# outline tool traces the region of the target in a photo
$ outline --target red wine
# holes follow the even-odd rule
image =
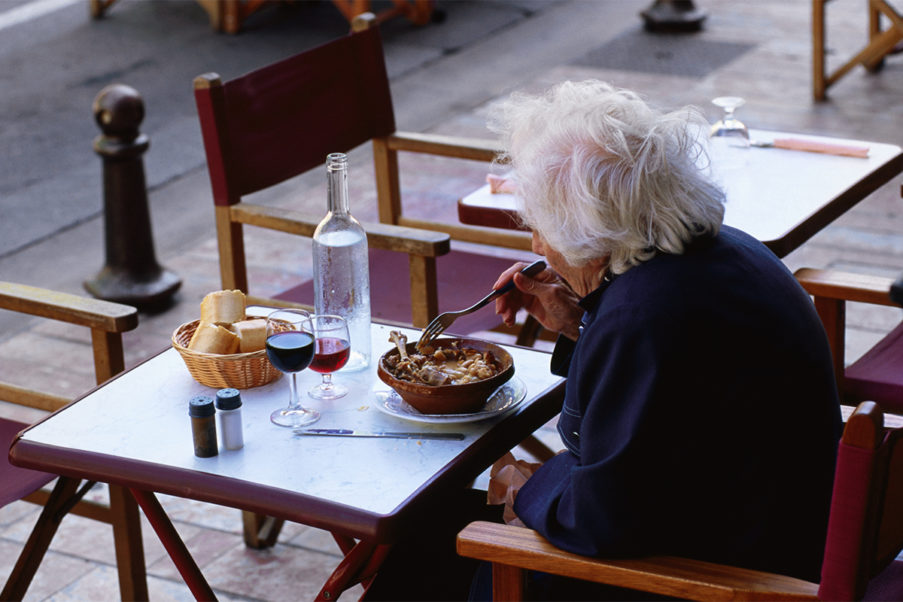
[[[337,370],[341,368],[347,363],[350,353],[350,343],[346,340],[330,337],[325,337],[316,340],[316,350],[310,369],[320,373],[329,373]]]
[[[314,338],[310,333],[295,331],[277,333],[268,337],[266,341],[266,349],[269,360],[276,368],[283,372],[297,372],[305,369],[310,364],[314,351]]]

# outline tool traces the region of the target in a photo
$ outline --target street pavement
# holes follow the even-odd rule
[[[0,2],[0,279],[83,294],[82,281],[93,277],[104,263],[101,165],[91,146],[98,131],[90,104],[106,84],[123,83],[136,88],[145,100],[146,117],[141,129],[152,141],[145,160],[155,250],[160,263],[180,275],[182,287],[167,310],[141,314],[139,328],[125,337],[129,367],[167,346],[173,329],[195,317],[203,294],[219,287],[210,190],[191,92],[193,76],[215,70],[226,79],[346,33],[347,24],[327,1],[266,6],[235,37],[210,31],[205,13],[192,1],[117,0],[103,20],[90,21],[85,2],[61,2],[62,9],[3,29],[3,13],[27,4],[20,0]],[[486,105],[515,89],[538,90],[564,79],[600,78],[636,90],[660,106],[698,105],[714,121],[718,111],[708,100],[726,94],[743,96],[748,102],[737,114],[748,126],[902,144],[903,132],[903,57],[891,57],[877,75],[856,69],[829,90],[829,101],[815,104],[811,95],[810,7],[808,2],[699,0],[696,5],[709,13],[702,33],[673,35],[645,33],[639,14],[652,0],[439,1],[445,20],[418,29],[399,18],[383,24],[383,33],[399,129],[484,136]],[[165,497],[164,504],[220,597],[229,600],[276,600],[312,597],[340,555],[327,533],[290,524],[274,549],[251,551],[242,546],[238,511]],[[788,267],[829,267],[891,277],[903,272],[903,222],[900,175],[784,259]],[[91,387],[89,343],[77,333],[60,333],[42,323],[0,314],[0,378],[42,383],[59,394],[76,395]],[[68,516],[29,594],[29,599],[117,599],[114,567],[106,527]],[[260,293],[272,292],[309,269],[309,248],[287,237],[250,233],[250,263],[261,272]],[[834,62],[855,52],[868,31],[861,3],[829,4],[829,59]],[[144,525],[152,600],[192,599],[148,526]],[[851,307],[848,357],[855,357],[901,317],[898,309]],[[32,505],[14,504],[0,510],[0,575],[6,575],[37,513]],[[325,211],[324,174],[312,173],[280,187],[259,201],[319,213]],[[368,148],[352,152],[352,213],[363,219],[376,219]],[[416,190],[416,177],[410,197],[428,199],[430,191]],[[548,426],[542,437],[554,444],[555,432]],[[480,185],[478,165],[473,186]]]

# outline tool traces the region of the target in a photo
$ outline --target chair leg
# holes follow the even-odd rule
[[[125,487],[109,485],[111,523],[113,528],[116,559],[119,576],[120,594],[122,600],[140,600],[145,601],[149,599],[139,510],[136,501]]]
[[[79,480],[66,477],[59,477],[56,484],[35,525],[0,595],[1,600],[22,600],[54,536],[65,513],[65,508],[68,504],[69,500],[76,492]]]
[[[825,9],[824,4],[825,0],[813,0],[812,9],[812,66],[813,96],[816,101],[823,101],[826,97],[826,88],[825,57],[824,53],[825,39],[824,35],[825,19]]]
[[[255,549],[262,549],[274,546],[285,520],[282,520],[248,511],[242,511],[242,515],[244,539],[246,546]]]
[[[492,600],[515,601],[520,601],[524,599],[525,587],[525,572],[518,567],[505,565],[497,563],[492,563]]]

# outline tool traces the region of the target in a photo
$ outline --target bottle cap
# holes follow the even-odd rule
[[[239,408],[242,404],[239,391],[234,388],[224,388],[217,391],[216,398],[216,408],[220,410],[231,410]]]
[[[211,416],[215,414],[214,400],[208,396],[201,395],[193,397],[189,401],[189,416],[194,417],[204,417]]]

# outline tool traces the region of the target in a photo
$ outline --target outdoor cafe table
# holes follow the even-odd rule
[[[777,148],[713,146],[711,159],[714,178],[724,186],[726,195],[724,223],[744,231],[761,241],[780,257],[784,257],[844,213],[903,171],[903,153],[898,145],[772,131],[750,130],[751,139],[761,141],[790,138],[843,146],[868,147],[868,158],[859,158]],[[517,229],[515,196],[507,193],[491,193],[488,184],[459,200],[458,213],[460,221],[466,224]]]
[[[261,387],[242,390],[244,448],[202,459],[194,455],[187,400],[197,395],[214,395],[216,391],[193,380],[178,353],[170,348],[116,378],[24,431],[10,449],[13,464],[72,477],[118,484],[130,488],[194,595],[201,600],[215,597],[153,493],[157,492],[237,508],[332,531],[346,555],[320,592],[319,599],[336,599],[342,591],[373,572],[391,545],[414,519],[425,515],[446,491],[466,487],[496,460],[557,414],[563,396],[564,380],[549,373],[549,353],[520,347],[508,347],[516,368],[512,383],[526,387],[524,400],[508,412],[478,422],[442,423],[413,421],[379,409],[376,392],[389,390],[376,376],[375,359],[368,370],[355,373],[338,372],[335,378],[351,388],[346,398],[320,403],[305,395],[320,377],[309,370],[299,373],[299,388],[305,404],[320,410],[323,417],[311,427],[399,431],[451,431],[465,434],[464,440],[403,439],[294,436],[292,430],[270,424],[269,413],[287,404],[288,383],[285,377]],[[374,359],[390,348],[388,325],[372,325]],[[413,340],[420,331],[398,328]]]

